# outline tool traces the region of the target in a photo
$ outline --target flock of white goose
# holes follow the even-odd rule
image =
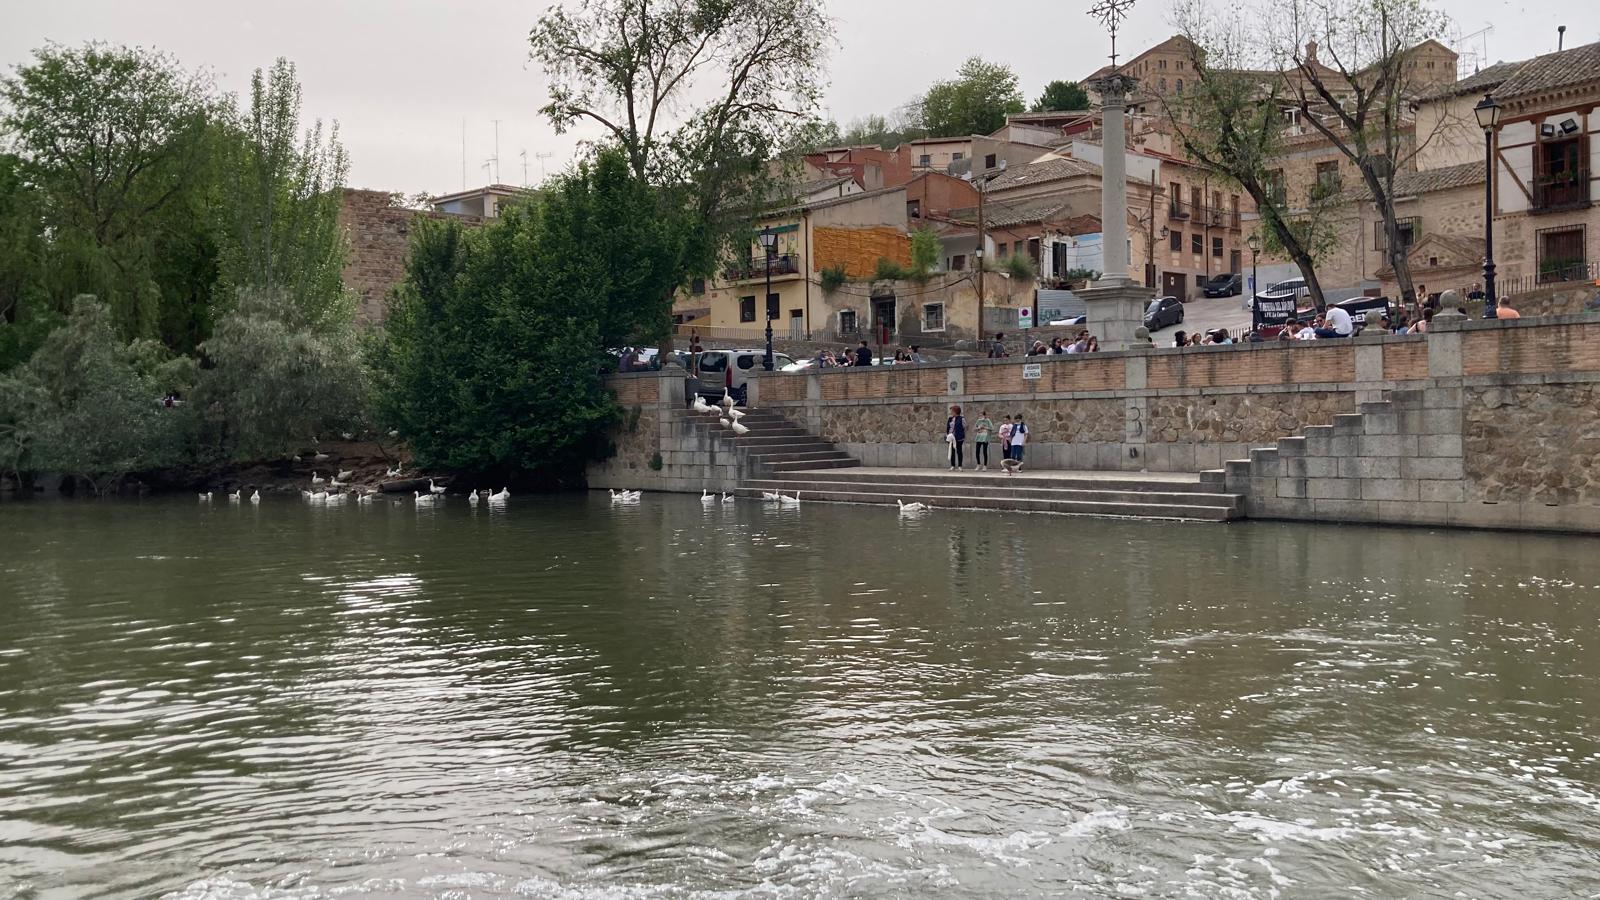
[[[352,501],[358,504],[371,504],[379,498],[380,492],[373,488],[345,490],[354,474],[353,470],[339,471],[327,478],[322,477],[319,471],[313,470],[309,489],[300,490],[302,501],[315,505],[340,505]],[[506,504],[512,493],[503,486],[499,491],[481,490],[470,491],[467,496],[469,505],[475,507],[481,502],[496,506]],[[419,506],[429,506],[445,502],[447,488],[438,484],[430,476],[428,494],[413,491],[413,502]],[[225,495],[229,503],[241,503],[243,499],[242,488]],[[200,503],[211,503],[215,492],[208,491],[197,494]],[[248,502],[258,505],[261,501],[261,493],[256,489],[248,498]],[[397,466],[386,471],[386,476],[392,478],[402,475],[401,467]],[[325,459],[327,455],[318,453],[316,459]]]

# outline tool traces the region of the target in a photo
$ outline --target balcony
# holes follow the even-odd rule
[[[1197,205],[1176,200],[1170,200],[1168,206],[1169,219],[1180,221],[1190,221],[1200,226],[1241,230],[1241,218],[1237,211],[1219,207]]]
[[[1568,166],[1560,168],[1536,164],[1532,185],[1532,212],[1539,213],[1585,208],[1591,206],[1591,184],[1588,166]]]
[[[735,261],[726,266],[722,272],[724,281],[730,284],[744,282],[765,280],[767,276],[766,262],[759,258]],[[784,254],[771,257],[771,276],[774,281],[797,276],[803,272],[798,254]]]

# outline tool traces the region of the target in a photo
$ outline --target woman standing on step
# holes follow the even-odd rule
[[[986,411],[980,411],[980,417],[974,424],[975,434],[974,438],[975,450],[975,470],[980,471],[986,470],[989,462],[989,443],[994,430],[994,423],[988,416]]]
[[[952,404],[947,422],[946,439],[950,446],[950,467],[952,471],[964,469],[964,444],[966,433],[965,425],[960,406]]]

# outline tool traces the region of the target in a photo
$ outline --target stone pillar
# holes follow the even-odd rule
[[[1144,311],[1151,298],[1151,291],[1142,285],[1134,284],[1123,276],[1121,284],[1107,285],[1108,279],[1103,279],[1090,288],[1075,292],[1086,302],[1087,329],[1099,337],[1102,350],[1124,350],[1151,346],[1143,341],[1135,341],[1135,329],[1142,327],[1144,322]]]
[[[1127,92],[1134,86],[1135,80],[1119,72],[1114,72],[1094,83],[1102,98],[1102,186],[1101,215],[1103,250],[1103,275],[1096,285],[1108,287],[1128,284],[1127,178],[1126,171],[1125,107]]]

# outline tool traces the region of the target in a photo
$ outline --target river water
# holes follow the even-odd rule
[[[506,508],[312,507],[285,500],[244,507],[183,501],[0,503],[0,897],[328,898],[333,897],[733,898],[738,897],[1600,897],[1600,560],[1593,539],[1273,524],[1193,525],[939,511],[912,521],[880,507],[701,505],[698,498],[654,495],[623,509],[598,494],[513,500]]]

